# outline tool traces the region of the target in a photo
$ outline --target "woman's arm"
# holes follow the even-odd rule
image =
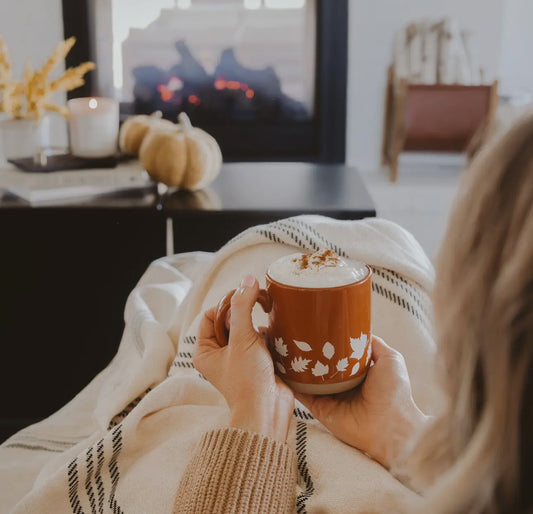
[[[235,428],[226,428],[209,432],[204,435],[198,449],[186,468],[184,476],[178,488],[173,513],[236,513],[240,514],[257,513],[287,513],[294,512],[296,479],[296,459],[293,450],[286,444],[261,434]]]
[[[232,298],[229,343],[222,348],[216,340],[214,328],[215,308],[206,313],[199,329],[198,346],[193,365],[224,395],[230,409],[229,427],[205,433],[186,470],[177,492],[174,513],[222,512],[247,513],[283,513],[295,511],[296,457],[294,451],[285,443],[294,406],[294,398],[290,389],[275,375],[265,336],[253,328],[251,313],[259,292],[258,280],[248,275]]]

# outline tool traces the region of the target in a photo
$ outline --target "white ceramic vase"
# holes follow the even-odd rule
[[[32,157],[43,147],[48,145],[49,125],[47,117],[43,117],[38,123],[33,120],[19,119],[0,119],[0,154],[5,160],[22,158],[27,157]]]

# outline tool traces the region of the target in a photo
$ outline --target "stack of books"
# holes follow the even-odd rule
[[[21,171],[11,164],[5,163],[0,166],[0,188],[5,190],[33,204],[52,202],[61,200],[100,195],[126,190],[150,188],[154,185],[147,174],[138,161],[131,161],[111,169],[105,168],[57,171],[46,173],[34,173]]]

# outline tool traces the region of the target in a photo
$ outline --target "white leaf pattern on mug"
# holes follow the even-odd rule
[[[351,376],[355,375],[359,370],[360,366],[359,360],[353,367],[351,372],[350,375]]]
[[[283,340],[280,336],[279,338],[275,338],[274,347],[275,345],[275,350],[282,356],[286,357],[288,354],[288,349],[286,344],[284,344]]]
[[[340,360],[337,363],[336,367],[337,371],[342,372],[346,371],[346,370],[348,366],[348,358],[344,358]]]
[[[330,342],[326,342],[323,347],[322,353],[327,359],[331,359],[333,356],[335,352],[335,348],[334,347]]]
[[[278,369],[282,374],[286,374],[286,370],[284,366],[279,362],[276,361],[276,366]]]
[[[353,352],[349,358],[357,359],[361,359],[364,353],[365,348],[367,343],[367,335],[362,333],[359,338],[350,338],[350,344]]]
[[[310,359],[305,359],[301,357],[295,357],[292,361],[291,363],[291,367],[293,371],[298,372],[302,372],[306,370],[308,366],[311,361]]]
[[[301,351],[308,352],[312,350],[312,348],[308,343],[301,341],[294,340],[294,342],[296,345]]]
[[[317,361],[315,365],[312,369],[312,374],[315,376],[320,377],[326,375],[329,371],[329,367],[327,364],[323,364],[319,361]]]

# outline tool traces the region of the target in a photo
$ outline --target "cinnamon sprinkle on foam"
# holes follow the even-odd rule
[[[298,270],[302,271],[308,269],[314,268],[318,270],[322,267],[337,267],[341,261],[337,253],[330,249],[323,249],[311,254],[302,254],[301,257],[294,259],[298,266]]]
[[[270,265],[268,273],[271,278],[284,284],[299,287],[334,287],[356,282],[366,277],[368,272],[366,265],[360,262],[344,259],[331,249],[322,249],[313,253],[303,253],[292,254],[281,258]]]

